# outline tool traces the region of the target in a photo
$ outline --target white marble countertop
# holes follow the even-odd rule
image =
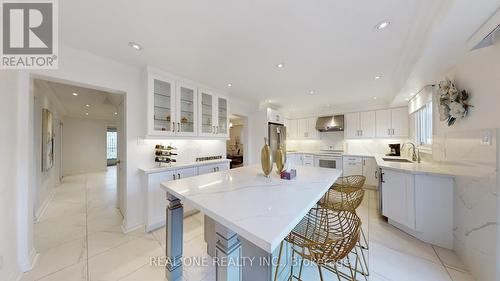
[[[198,162],[182,163],[177,163],[173,164],[170,166],[159,167],[155,167],[139,168],[140,171],[146,174],[156,173],[168,171],[185,168],[195,167],[207,165],[216,164],[226,162],[231,162],[231,160],[229,159],[218,159],[214,160],[211,160]]]
[[[341,174],[341,170],[303,166],[297,167],[297,177],[292,180],[281,180],[274,170],[268,178],[264,177],[259,164],[240,168],[167,182],[161,184],[162,188],[173,195],[203,212],[226,227],[234,231],[243,237],[264,250],[271,253],[317,202],[337,179]]]

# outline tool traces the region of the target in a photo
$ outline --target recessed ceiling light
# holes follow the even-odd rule
[[[75,92],[73,92],[72,94],[73,96],[77,96],[79,95]]]
[[[375,76],[375,80],[378,80],[382,78],[381,76]]]
[[[90,105],[88,104],[84,105],[87,107],[90,107]]]
[[[315,93],[312,89],[309,93],[311,95],[313,95]]]
[[[378,99],[376,98],[378,97],[373,97],[374,100]]]
[[[117,115],[119,113],[115,112],[114,111],[114,115]]]
[[[230,83],[227,84],[228,87],[232,87],[232,84]]]
[[[130,42],[129,41],[128,46],[138,51],[142,50],[142,46],[139,44],[134,42]]]
[[[87,116],[90,114],[87,112],[84,114]]]
[[[284,63],[278,63],[276,66],[276,67],[281,68],[285,67],[284,66]]]
[[[387,20],[385,20],[381,22],[376,25],[376,29],[379,30],[381,30],[387,28],[390,24],[391,22]]]

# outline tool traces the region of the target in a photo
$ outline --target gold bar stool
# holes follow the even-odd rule
[[[316,264],[319,272],[320,280],[324,280],[322,268],[336,274],[338,280],[356,280],[357,273],[361,271],[357,267],[361,266],[360,257],[356,245],[359,240],[361,224],[361,221],[354,211],[335,211],[323,208],[313,208],[309,212],[285,239],[289,243],[292,245],[292,261],[296,254],[301,257],[301,261],[298,276],[295,276],[293,272],[293,266],[288,280],[301,280],[305,259]],[[278,263],[275,274],[275,281],[277,280],[278,265],[280,264],[284,241],[280,244]],[[348,269],[343,271],[339,267],[339,262],[343,262],[342,267]],[[350,261],[354,258],[353,262]]]
[[[319,206],[336,211],[340,211],[345,210],[355,212],[363,200],[365,191],[362,188],[366,179],[364,176],[358,175],[351,176],[340,177],[338,182],[332,186],[322,199],[318,203]],[[364,250],[368,250],[368,243],[366,237],[362,228],[361,229],[361,237],[363,240],[363,244],[361,240],[357,243],[361,250],[363,265],[361,274],[369,277],[369,272],[368,265]]]

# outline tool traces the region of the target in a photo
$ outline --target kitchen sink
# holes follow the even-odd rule
[[[401,158],[397,159],[399,158],[381,158],[385,161],[392,162],[409,163],[413,163],[413,162],[407,159]]]

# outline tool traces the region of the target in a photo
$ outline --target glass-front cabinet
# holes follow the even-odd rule
[[[178,96],[177,101],[177,135],[188,136],[195,136],[197,133],[197,96],[197,91],[196,86],[181,82],[177,82],[177,92]]]
[[[199,105],[200,110],[199,123],[201,124],[199,132],[199,136],[216,137],[229,137],[229,129],[228,131],[229,118],[228,113],[229,111],[227,98],[218,95],[211,92],[207,90],[200,90]]]
[[[162,137],[181,136],[192,137],[229,138],[229,103],[227,98],[207,90],[198,89],[195,84],[170,77],[169,75],[159,70],[147,66],[148,100],[148,128],[147,135],[153,137]]]
[[[167,77],[163,77],[157,74],[149,73],[148,78],[148,88],[149,96],[148,103],[149,107],[148,114],[148,130],[150,135],[175,135],[175,113],[175,81]]]

